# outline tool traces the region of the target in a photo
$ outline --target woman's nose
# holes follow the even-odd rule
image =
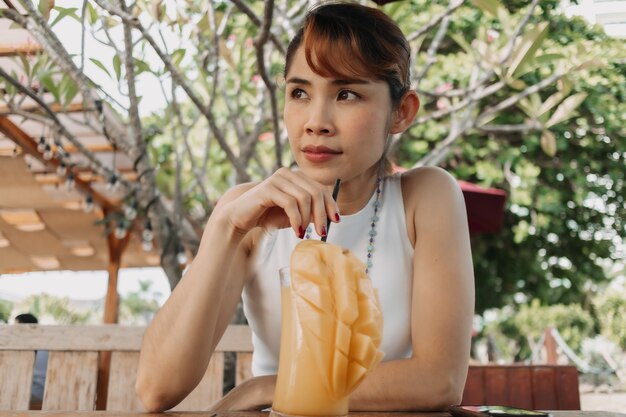
[[[329,106],[322,103],[317,103],[309,107],[310,112],[309,117],[304,127],[305,127],[306,133],[310,135],[330,136],[335,133],[335,128],[332,116],[332,111]]]

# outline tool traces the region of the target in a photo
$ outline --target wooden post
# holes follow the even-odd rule
[[[546,362],[549,365],[557,365],[557,357],[556,342],[552,334],[553,327],[547,327],[544,331],[544,346],[546,350],[547,357]]]
[[[118,239],[113,232],[109,233],[107,237],[109,256],[108,272],[109,276],[108,281],[104,312],[103,323],[108,324],[117,324],[119,317],[119,295],[117,290],[118,276],[122,255],[127,246],[130,239],[131,232],[129,229],[124,238]],[[102,351],[99,358],[96,406],[96,410],[105,410],[108,393],[108,389],[111,355],[111,351]],[[108,216],[106,209],[103,215]]]

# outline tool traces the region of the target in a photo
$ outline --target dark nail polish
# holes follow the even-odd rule
[[[300,226],[298,230],[300,240],[301,239],[303,239],[305,234],[305,233],[304,229]]]
[[[338,212],[336,212],[335,215],[335,220],[338,222],[340,222],[340,216]]]
[[[321,233],[321,235],[322,237],[327,236],[327,231],[326,226],[322,226]]]

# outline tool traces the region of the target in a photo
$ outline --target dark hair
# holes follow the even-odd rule
[[[366,76],[386,81],[389,86],[392,104],[397,105],[404,94],[410,87],[410,48],[407,40],[395,22],[380,10],[352,3],[327,3],[314,8],[307,13],[304,23],[290,43],[287,50],[284,74],[287,75],[296,50],[303,44],[307,63],[315,73],[325,77],[333,76],[342,77]]]
[[[363,76],[384,81],[388,84],[392,106],[396,108],[404,95],[410,88],[410,47],[408,41],[396,23],[380,10],[353,3],[326,3],[312,9],[307,13],[303,25],[298,31],[288,46],[285,62],[284,77],[286,78],[294,56],[299,47],[303,45],[308,66],[317,74],[324,77],[350,78]],[[385,143],[384,151],[378,163],[379,175],[389,175],[392,170],[392,162],[390,156],[391,141],[388,137]]]
[[[15,317],[15,321],[18,323],[23,324],[37,324],[38,320],[33,314],[29,313],[23,313],[25,314],[20,314]]]

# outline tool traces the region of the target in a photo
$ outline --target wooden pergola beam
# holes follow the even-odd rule
[[[55,170],[60,164],[59,158],[55,157],[49,160],[44,159],[43,154],[37,150],[37,142],[16,125],[6,116],[0,116],[0,131],[10,139],[17,144],[27,153],[39,160],[45,165],[52,166]],[[82,180],[75,174],[75,182],[76,188],[84,192],[91,194],[95,203],[99,205],[104,209],[112,211],[120,211],[120,206],[110,201],[103,195],[92,188],[90,183]]]
[[[43,52],[43,48],[40,45],[32,43],[24,43],[26,44],[8,45],[0,45],[0,57],[10,57],[20,55],[35,55]]]
[[[90,111],[93,109],[86,108],[82,103],[71,103],[66,106],[64,106],[58,103],[53,103],[48,105],[53,112],[58,113],[70,113]],[[44,112],[39,104],[35,103],[20,106],[20,110],[27,111],[27,112],[43,114]],[[0,114],[8,114],[12,113],[12,109],[5,105],[0,105]]]

